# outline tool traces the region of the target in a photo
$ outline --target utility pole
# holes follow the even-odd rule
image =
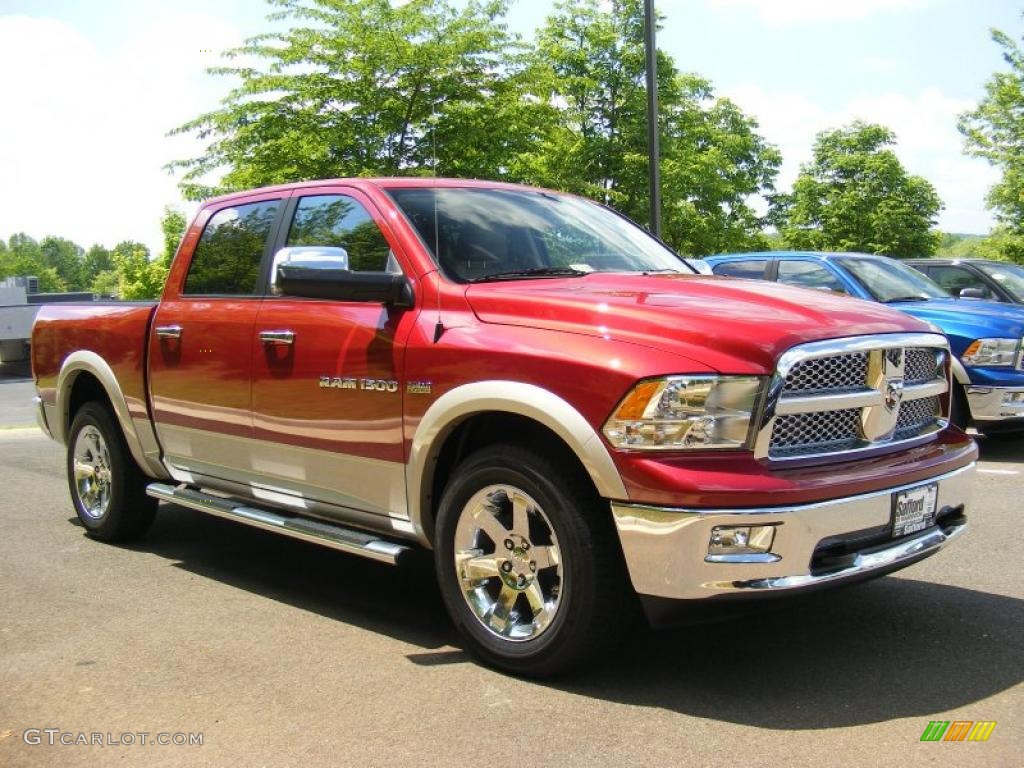
[[[656,236],[661,237],[661,208],[659,115],[657,84],[656,21],[654,10],[654,0],[645,0],[645,28],[646,76],[648,120],[649,182],[650,216],[650,231]]]

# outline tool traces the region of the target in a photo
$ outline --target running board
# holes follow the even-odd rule
[[[147,495],[151,497],[291,537],[382,562],[397,565],[403,555],[411,551],[410,546],[386,540],[365,532],[301,517],[285,516],[268,510],[247,506],[241,502],[185,487],[176,487],[160,483],[150,483],[146,489]]]

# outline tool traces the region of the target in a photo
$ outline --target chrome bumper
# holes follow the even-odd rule
[[[1024,417],[1024,401],[1004,403],[1004,398],[1010,395],[1024,395],[1024,387],[1000,387],[970,386],[966,388],[966,393],[972,418],[977,421],[992,421]]]
[[[612,511],[633,585],[639,595],[685,600],[744,594],[751,595],[810,589],[818,586],[895,570],[934,552],[967,529],[963,522],[943,528],[935,526],[915,535],[892,541],[891,546],[878,545],[853,556],[847,566],[821,573],[811,573],[811,560],[818,544],[827,538],[886,526],[890,522],[892,493],[934,482],[939,483],[936,515],[968,503],[975,464],[968,466],[934,478],[863,495],[798,506],[746,509],[699,510],[667,508],[612,502]],[[777,525],[770,554],[735,557],[730,562],[709,561],[708,546],[714,526]]]

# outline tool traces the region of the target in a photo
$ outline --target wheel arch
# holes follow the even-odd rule
[[[435,511],[439,490],[438,481],[451,467],[447,459],[467,433],[467,426],[491,419],[491,425],[515,423],[525,430],[553,436],[577,461],[581,470],[589,477],[599,495],[606,498],[627,499],[628,495],[610,454],[597,432],[571,404],[553,392],[535,385],[508,381],[487,381],[467,384],[449,391],[436,400],[423,416],[414,435],[406,470],[410,521],[415,535],[424,545],[431,546]]]
[[[971,383],[969,376],[962,362],[951,353],[951,366],[953,375],[954,383],[958,383],[963,386],[969,386]]]
[[[51,427],[58,442],[67,444],[71,422],[77,409],[87,401],[100,399],[105,400],[119,427],[135,463],[147,474],[159,478],[167,478],[166,471],[154,453],[158,454],[157,443],[150,424],[145,426],[150,434],[140,435],[115,374],[107,362],[99,355],[90,351],[80,350],[69,355],[61,366],[56,385],[56,419]]]

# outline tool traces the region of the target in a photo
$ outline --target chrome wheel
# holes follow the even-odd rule
[[[558,542],[548,517],[533,498],[520,489],[509,485],[491,485],[474,494],[463,508],[458,519],[454,540],[454,564],[462,594],[474,615],[489,632],[504,640],[525,641],[534,639],[548,628],[559,610],[563,587],[563,572]]]
[[[73,451],[73,464],[74,486],[81,508],[88,517],[98,519],[105,515],[110,505],[112,476],[111,471],[110,456],[107,445],[100,431],[94,425],[86,425],[77,433]]]

